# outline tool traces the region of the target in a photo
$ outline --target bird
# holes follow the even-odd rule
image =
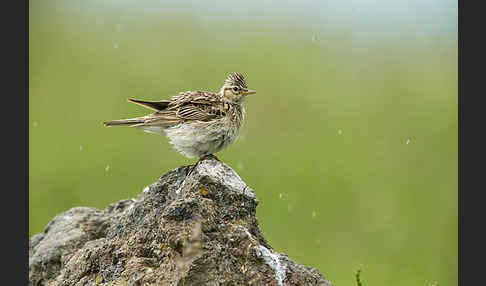
[[[175,149],[181,154],[189,158],[199,157],[199,161],[211,155],[219,161],[214,154],[234,143],[238,137],[240,129],[245,119],[246,112],[243,104],[247,96],[257,92],[248,88],[245,77],[240,73],[234,72],[229,74],[218,92],[192,91],[185,91],[173,96],[168,100],[154,101],[147,101],[129,98],[129,102],[140,105],[156,112],[143,116],[134,118],[115,120],[103,122],[104,126],[127,126],[137,128],[149,133],[153,133],[166,136]]]

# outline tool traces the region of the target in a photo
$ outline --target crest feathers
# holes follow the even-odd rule
[[[229,86],[238,86],[242,88],[248,88],[247,84],[243,75],[239,73],[235,72],[233,73],[232,73],[226,78],[225,83],[224,85]]]

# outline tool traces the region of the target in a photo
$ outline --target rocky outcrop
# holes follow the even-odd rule
[[[252,189],[246,185],[232,169],[214,157],[208,157],[193,167],[185,166],[168,172],[157,181],[144,189],[137,199],[125,200],[109,205],[105,210],[83,207],[76,207],[55,217],[47,226],[44,232],[31,237],[29,244],[29,285],[237,285],[331,285],[317,269],[300,265],[283,254],[275,252],[265,239],[255,216],[258,201]]]

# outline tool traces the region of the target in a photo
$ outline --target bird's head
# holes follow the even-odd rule
[[[224,98],[231,102],[239,103],[242,102],[247,95],[254,94],[257,92],[253,90],[249,90],[247,84],[243,75],[235,72],[230,74],[226,79],[224,85],[221,87],[220,92]]]

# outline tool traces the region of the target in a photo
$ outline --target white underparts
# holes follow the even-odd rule
[[[166,135],[170,140],[170,142],[178,152],[190,158],[199,157],[209,154],[213,154],[218,152],[225,148],[236,140],[238,136],[239,129],[226,118],[220,120],[209,122],[202,122],[198,121],[189,123],[182,123],[164,130]],[[146,131],[150,133],[154,131]]]

